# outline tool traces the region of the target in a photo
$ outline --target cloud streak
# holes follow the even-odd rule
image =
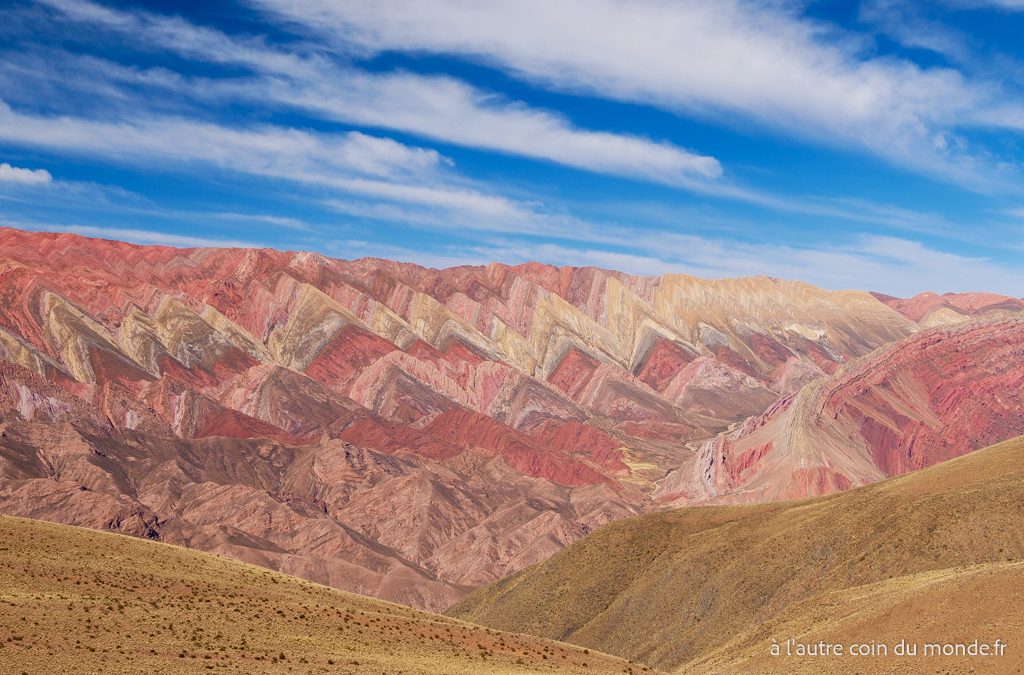
[[[131,120],[108,121],[66,116],[46,116],[21,113],[0,100],[0,140],[16,145],[44,148],[107,158],[120,163],[149,163],[155,161],[177,163],[200,162],[231,170],[290,179],[328,181],[335,173],[365,175],[383,178],[430,174],[449,161],[434,150],[408,146],[390,139],[371,136],[358,132],[323,134],[275,126],[262,126],[247,128],[230,127],[178,117],[143,117]]]
[[[476,148],[531,157],[581,169],[663,183],[721,199],[744,202],[775,210],[812,216],[905,228],[913,219],[915,228],[937,224],[928,214],[864,204],[849,208],[839,201],[768,193],[744,186],[725,174],[717,159],[632,135],[589,131],[573,127],[564,117],[479,90],[451,77],[421,75],[404,72],[371,73],[337,64],[307,43],[290,53],[273,49],[258,38],[231,36],[175,18],[142,12],[123,12],[82,0],[45,0],[65,17],[109,29],[144,48],[168,51],[207,62],[241,66],[253,72],[251,76],[197,79],[171,75],[162,70],[142,71],[97,59],[83,61],[74,79],[110,83],[104,88],[113,89],[120,82],[169,90],[179,97],[192,97],[206,104],[244,101],[255,105],[294,108],[323,119],[412,133],[424,138]],[[349,192],[377,186],[348,182],[334,185]],[[455,195],[434,194],[432,198],[472,206]],[[416,197],[416,190],[404,190],[409,197]],[[115,103],[129,98],[115,95]]]
[[[922,68],[906,60],[866,57],[863,39],[796,15],[787,3],[702,0],[677,4],[650,0],[626,3],[615,0],[570,0],[554,3],[538,0],[509,3],[493,0],[470,3],[454,0],[415,5],[393,0],[352,0],[341,4],[327,0],[248,0],[253,4],[330,41],[338,48],[374,53],[392,50],[460,55],[492,64],[524,80],[557,90],[656,106],[683,114],[753,121],[815,142],[857,148],[903,166],[987,191],[1002,169],[953,138],[958,126],[979,124],[978,112],[1003,101],[998,83],[976,83],[952,68]]]
[[[30,169],[15,167],[5,162],[0,164],[0,182],[9,183],[13,183],[21,185],[46,185],[52,183],[52,175],[47,171],[43,169]]]
[[[548,214],[542,204],[522,202],[465,185],[465,180],[449,171],[451,161],[433,150],[407,146],[396,141],[355,132],[339,134],[323,133],[274,126],[230,127],[176,117],[146,117],[132,120],[106,121],[67,116],[45,116],[17,112],[0,100],[0,142],[102,159],[115,163],[181,170],[202,167],[258,176],[324,189],[331,195],[343,192],[389,203],[407,205],[406,213],[424,212],[449,226],[490,230],[547,233],[553,236],[577,230],[578,221]],[[334,197],[335,206],[346,203]]]
[[[123,12],[82,0],[41,0],[71,20],[105,28],[147,48],[159,48],[201,61],[245,66],[260,77],[207,83],[192,93],[227,97],[311,111],[330,119],[411,133],[438,141],[533,158],[589,171],[678,185],[716,179],[724,173],[719,160],[667,143],[627,134],[619,134],[576,128],[566,117],[482,90],[450,77],[416,75],[409,73],[372,73],[340,65],[321,54],[288,52],[270,47],[261,39],[233,37],[177,18],[142,12]],[[181,80],[163,77],[162,84],[180,87]]]

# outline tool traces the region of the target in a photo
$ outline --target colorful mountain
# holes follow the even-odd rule
[[[343,261],[316,254],[259,249],[179,249],[0,228],[0,512],[139,535],[219,553],[345,589],[430,609],[445,608],[475,588],[547,558],[605,523],[671,503],[682,494],[673,481],[692,474],[707,440],[771,408],[784,408],[809,383],[823,382],[848,363],[920,332],[913,315],[865,291],[825,291],[807,284],[767,278],[704,280],[686,276],[640,277],[591,268],[492,265],[438,270],[377,259]],[[965,322],[990,305],[961,302]]]

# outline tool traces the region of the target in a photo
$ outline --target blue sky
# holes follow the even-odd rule
[[[338,257],[380,256],[438,266],[535,260],[562,265],[594,265],[643,274],[682,272],[711,277],[763,274],[805,280],[832,288],[865,288],[906,295],[922,291],[990,290],[1024,296],[1024,39],[1024,0],[700,1],[549,0],[392,2],[385,0],[239,0],[235,2],[24,0],[1,4],[0,36],[0,224],[172,245],[248,245],[320,251]]]

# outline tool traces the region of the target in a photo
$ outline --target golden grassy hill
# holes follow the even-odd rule
[[[616,522],[599,530],[545,562],[475,592],[449,613],[488,626],[571,641],[665,669],[691,665],[694,672],[740,671],[743,657],[767,655],[772,638],[842,636],[858,628],[866,639],[951,640],[962,635],[1010,642],[1008,655],[997,664],[944,660],[943,669],[978,667],[980,673],[1003,667],[1015,673],[1024,656],[1019,561],[1024,560],[1024,439],[1017,439],[899,478],[828,497],[773,504],[683,509]],[[889,673],[883,662],[830,661],[829,668],[870,672],[875,666]],[[753,672],[786,671],[799,665],[747,662]],[[807,666],[809,672],[824,672],[820,661]],[[968,611],[973,596],[982,605]]]
[[[250,565],[178,547],[118,535],[25,519],[0,517],[0,673],[198,673],[225,671],[252,673],[468,673],[643,672],[644,668],[592,651],[539,638],[503,633],[444,617],[339,591]]]

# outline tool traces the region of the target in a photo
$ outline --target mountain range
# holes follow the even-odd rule
[[[0,512],[125,533],[217,553],[350,591],[432,610],[446,609],[475,589],[543,561],[609,522],[682,505],[764,502],[843,491],[940,462],[1024,433],[1024,301],[994,294],[922,295],[907,300],[863,291],[828,291],[804,283],[761,277],[709,280],[677,275],[642,277],[592,268],[492,265],[438,270],[378,259],[340,260],[317,254],[260,249],[178,249],[0,228]]]

